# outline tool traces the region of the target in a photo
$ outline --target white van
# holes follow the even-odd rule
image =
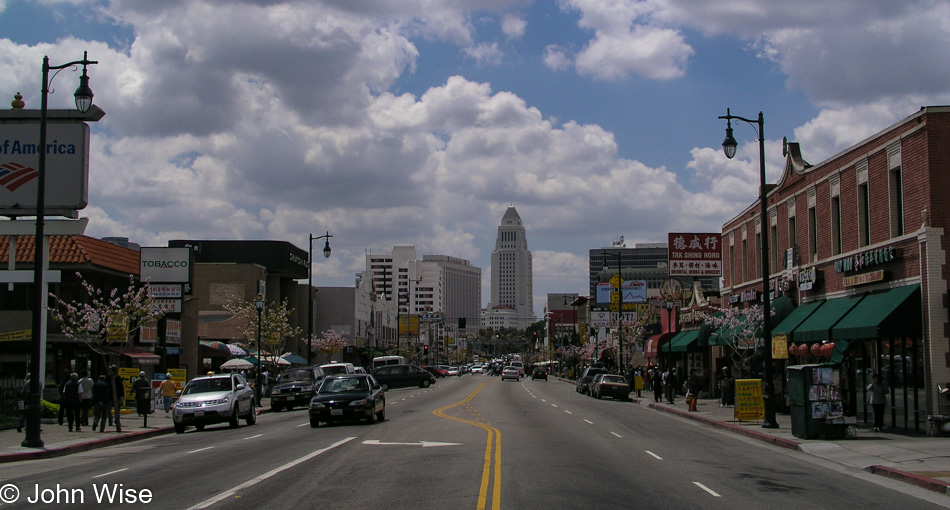
[[[352,374],[356,373],[356,369],[352,363],[332,363],[330,364],[321,365],[321,369],[323,370],[325,376],[328,376],[342,374]]]
[[[373,358],[372,363],[372,371],[375,372],[379,368],[383,366],[392,365],[400,365],[407,364],[406,358],[402,356],[381,356]]]

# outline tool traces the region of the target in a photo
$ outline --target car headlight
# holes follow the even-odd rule
[[[313,409],[319,409],[327,407],[323,404],[324,403],[311,401],[310,404],[310,408]]]
[[[353,407],[357,407],[364,406],[368,405],[370,401],[367,399],[359,399],[361,400],[357,400],[350,403],[349,406]]]

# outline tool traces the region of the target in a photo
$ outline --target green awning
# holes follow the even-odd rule
[[[776,298],[769,304],[772,312],[770,324],[773,328],[783,321],[789,315],[794,311],[795,305],[791,298],[785,296],[781,296]]]
[[[720,328],[713,333],[708,340],[708,346],[730,346],[734,344],[737,334],[737,330],[741,332],[746,327],[744,324],[747,316],[743,314],[738,317],[739,324],[732,328],[724,327]]]
[[[855,342],[847,340],[836,339],[834,343],[834,348],[827,364],[832,365],[840,365],[844,359],[850,348],[854,346]],[[862,342],[856,342],[860,344]]]
[[[673,353],[686,352],[689,347],[698,341],[698,330],[690,330],[688,331],[684,331],[675,336],[666,344],[659,349],[660,353],[666,353],[671,352]]]
[[[792,332],[801,324],[816,310],[825,302],[821,300],[816,302],[805,303],[799,306],[786,317],[783,321],[776,325],[771,332],[773,336],[783,334],[787,336],[789,344],[796,340],[795,336]]]
[[[715,328],[704,321],[698,330],[698,343],[700,347],[706,347],[712,345],[716,345],[712,337],[714,337],[716,332]],[[718,311],[711,314],[712,317],[722,317],[724,314]]]
[[[832,340],[831,330],[847,313],[859,303],[864,295],[830,299],[826,301],[800,324],[792,333],[796,342],[815,342]]]
[[[920,284],[895,288],[881,293],[869,294],[834,326],[832,333],[836,342],[840,339],[868,339],[883,336],[919,336],[921,320]]]

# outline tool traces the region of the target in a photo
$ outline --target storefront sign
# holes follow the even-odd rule
[[[813,266],[809,268],[800,269],[797,274],[797,280],[799,289],[803,291],[811,290],[817,281],[817,272],[816,267]]]
[[[32,330],[23,330],[21,331],[16,331],[4,333],[0,333],[0,342],[7,341],[26,341],[32,339]]]
[[[787,335],[783,334],[772,335],[772,359],[788,359],[788,352]]]
[[[737,379],[735,382],[735,398],[734,419],[741,421],[758,421],[764,419],[765,414],[761,379]]]
[[[191,281],[191,260],[192,252],[191,248],[181,248],[141,247],[140,252],[140,276],[142,280],[154,283],[186,283]]]
[[[166,344],[181,345],[181,321],[168,319],[170,320],[166,320]]]
[[[669,276],[722,276],[722,251],[720,245],[721,233],[669,233],[668,240]]]
[[[150,284],[149,285],[150,292],[152,297],[157,299],[164,298],[182,298],[182,286],[179,284]]]
[[[599,312],[591,312],[591,318],[590,325],[594,328],[605,328],[610,326],[610,313],[601,311]]]
[[[160,311],[166,313],[181,313],[182,308],[181,307],[182,299],[153,299],[151,311]]]
[[[729,303],[733,305],[740,303],[758,301],[760,293],[756,290],[747,290],[740,293],[735,294],[731,294],[729,298]]]
[[[842,278],[842,285],[848,287],[884,280],[884,270],[877,270],[868,273]]]
[[[891,246],[867,251],[835,261],[834,266],[837,274],[855,271],[860,271],[866,268],[874,266],[888,263],[900,258],[900,254],[895,247]]]

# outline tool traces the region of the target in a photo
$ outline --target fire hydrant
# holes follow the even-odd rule
[[[693,412],[698,412],[697,405],[697,399],[695,395],[691,393],[688,393],[686,399],[689,406],[688,411]]]

